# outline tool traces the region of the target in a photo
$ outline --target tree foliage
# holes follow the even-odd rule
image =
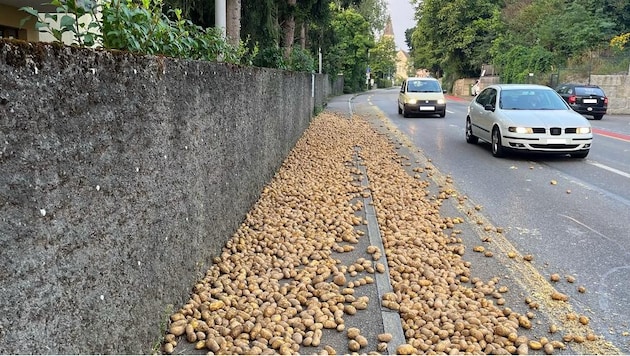
[[[335,38],[334,44],[330,50],[334,58],[338,60],[336,67],[344,76],[344,91],[349,93],[354,92],[361,91],[364,86],[365,78],[368,62],[368,51],[374,44],[374,37],[370,30],[370,26],[363,16],[353,9],[339,10],[333,19],[331,25]]]
[[[418,22],[412,37],[412,56],[416,68],[427,68],[434,72],[452,75],[463,73],[474,73],[481,64],[488,59],[488,51],[491,45],[491,41],[501,29],[501,24],[498,20],[499,0],[426,0],[417,2],[417,15]]]
[[[185,58],[223,61],[292,70],[310,72],[316,70],[318,53],[323,53],[323,71],[332,74],[344,73],[347,91],[358,91],[364,88],[365,71],[368,65],[368,49],[375,47],[374,39],[383,31],[387,17],[385,0],[237,0],[241,10],[240,42],[231,46],[215,26],[214,1],[202,0],[49,0],[57,9],[57,13],[48,14],[48,18],[62,22],[62,29],[55,29],[42,22],[40,30],[47,30],[60,41],[63,33],[73,33],[76,43],[83,46],[100,45],[106,48]],[[92,20],[86,28],[76,19],[85,14],[91,15]],[[385,68],[385,49],[379,49],[379,66]],[[22,9],[34,17],[40,15],[36,10],[26,7]]]
[[[396,50],[394,38],[390,36],[382,36],[376,43],[374,47],[369,50],[369,66],[371,70],[371,77],[375,79],[378,82],[379,86],[391,86],[391,78],[395,75],[396,67]]]
[[[529,72],[547,72],[564,65],[571,60],[578,61],[595,53],[609,52],[612,38],[618,38],[613,44],[623,44],[623,34],[630,31],[630,3],[626,0],[424,0],[415,0],[417,24],[411,36],[411,53],[415,67],[429,69],[435,73],[443,73],[454,78],[478,76],[483,64],[493,64],[499,68],[503,80],[511,82],[523,82]]]

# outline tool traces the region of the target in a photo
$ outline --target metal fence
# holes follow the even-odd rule
[[[590,58],[582,59],[581,63],[571,63],[565,66],[543,73],[530,72],[522,83],[540,84],[549,86],[554,88],[563,83],[572,82],[586,84],[591,84],[591,77],[594,75],[630,75],[630,49],[626,49],[625,52],[613,54],[599,54],[593,53]],[[501,78],[500,82],[505,82]]]

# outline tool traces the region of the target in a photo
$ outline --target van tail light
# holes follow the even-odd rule
[[[568,97],[568,102],[571,104],[575,104],[576,102],[576,96],[574,95],[572,95]]]

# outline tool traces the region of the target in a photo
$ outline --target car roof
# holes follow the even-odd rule
[[[432,77],[409,77],[405,80],[409,81],[412,80],[428,80],[437,81],[437,79]]]
[[[505,90],[514,89],[518,90],[533,89],[544,89],[553,90],[553,89],[547,86],[536,84],[495,84],[488,86],[497,88],[501,90]]]
[[[564,83],[559,86],[563,86],[580,87],[586,87],[597,88],[601,88],[597,85],[591,84],[586,84],[568,83]]]

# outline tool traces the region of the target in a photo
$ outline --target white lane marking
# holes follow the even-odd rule
[[[630,173],[619,170],[605,165],[600,163],[588,160],[587,163],[611,172],[622,176],[628,178],[630,178]]]

